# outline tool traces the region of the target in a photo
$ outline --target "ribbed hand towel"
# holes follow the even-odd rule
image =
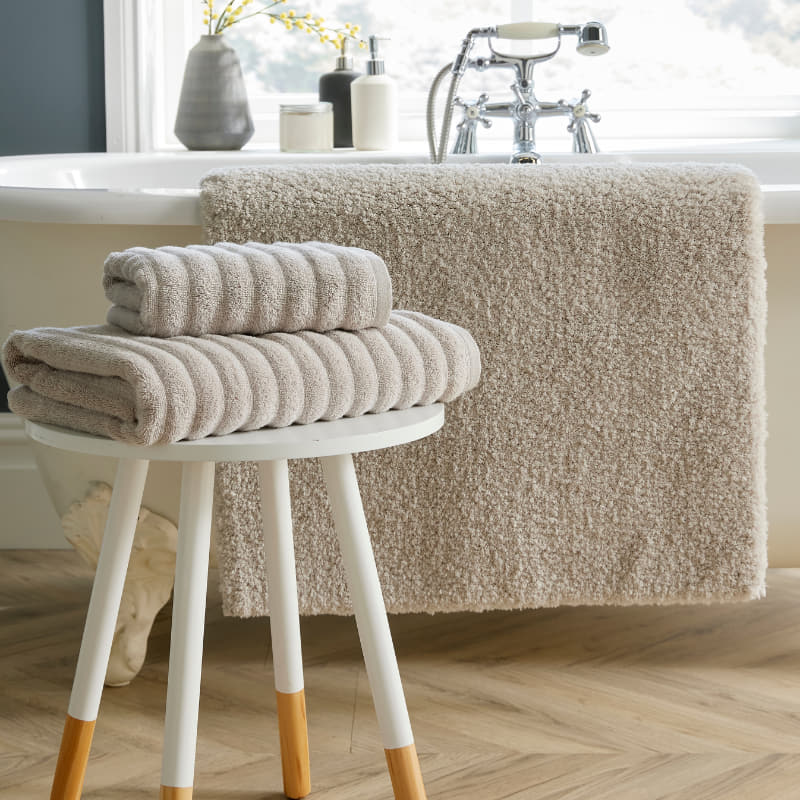
[[[34,421],[54,424],[143,445],[325,420],[451,400],[478,384],[481,361],[476,344],[466,329],[413,312],[395,311],[386,326],[355,331],[272,333],[257,337],[244,335],[160,338],[134,336],[113,326],[34,329],[12,333],[3,349],[9,374],[22,384],[8,393],[11,410]]]
[[[163,337],[186,335],[285,332],[304,330],[324,331],[336,329],[356,330],[384,325],[388,321],[392,303],[391,280],[385,263],[379,256],[367,250],[318,242],[265,244],[253,242],[245,244],[220,243],[215,245],[166,246],[154,249],[138,247],[110,254],[105,262],[103,280],[106,297],[114,304],[107,313],[108,322],[136,334]]]

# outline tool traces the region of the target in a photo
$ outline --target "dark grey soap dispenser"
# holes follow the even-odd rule
[[[353,70],[353,58],[347,54],[348,39],[343,39],[341,43],[341,51],[336,61],[336,66],[334,71],[324,74],[319,78],[319,100],[331,102],[333,106],[334,147],[353,147],[350,84],[362,74],[357,71]]]

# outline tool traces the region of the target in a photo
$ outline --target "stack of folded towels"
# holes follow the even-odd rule
[[[105,262],[103,286],[111,303],[106,324],[71,328],[41,328],[14,332],[4,345],[4,358],[10,377],[21,384],[9,392],[10,410],[34,421],[54,424],[140,445],[147,445],[387,411],[453,399],[478,384],[481,360],[473,337],[463,328],[411,311],[392,311],[392,285],[385,262],[371,251],[316,242],[261,244],[254,243],[135,248],[111,254]]]

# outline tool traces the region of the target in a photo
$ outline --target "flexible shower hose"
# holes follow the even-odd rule
[[[427,105],[427,124],[428,144],[432,162],[436,164],[443,162],[446,156],[453,111],[453,102],[461,78],[460,74],[453,74],[447,97],[447,101],[443,119],[443,124],[438,151],[436,143],[435,114],[435,100],[441,83],[445,76],[452,71],[453,61],[440,70],[433,82],[429,91]]]

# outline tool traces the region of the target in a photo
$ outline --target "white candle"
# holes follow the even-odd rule
[[[333,150],[333,122],[332,105],[329,101],[305,105],[280,105],[279,134],[280,148],[282,152],[327,152]]]

